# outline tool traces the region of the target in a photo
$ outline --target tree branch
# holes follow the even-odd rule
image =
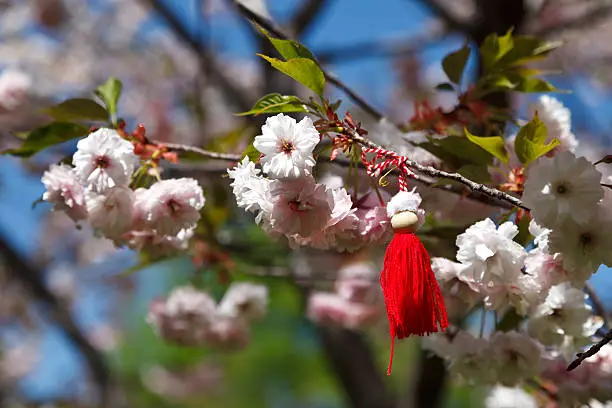
[[[110,374],[103,357],[95,347],[89,341],[77,325],[69,312],[53,293],[48,290],[42,280],[42,274],[19,256],[8,244],[4,239],[0,239],[0,253],[6,263],[8,270],[16,280],[20,281],[30,292],[33,296],[44,303],[50,313],[51,318],[60,326],[68,338],[83,356],[97,385],[99,393],[99,407],[111,407],[111,381]]]
[[[391,395],[388,391],[381,375],[382,370],[373,359],[371,350],[362,334],[345,329],[323,326],[316,326],[325,352],[330,362],[330,367],[336,374],[338,378],[342,383],[353,408],[394,408],[395,404]]]
[[[586,352],[578,353],[576,359],[569,364],[566,371],[571,371],[577,368],[586,359],[598,353],[602,347],[612,341],[612,330],[609,330],[605,336],[597,343],[591,346]]]
[[[325,8],[329,0],[303,0],[298,9],[293,16],[288,28],[291,30],[296,38],[300,38],[307,30]]]
[[[224,74],[224,68],[220,66],[213,53],[204,46],[200,41],[190,34],[178,18],[174,14],[170,8],[161,0],[141,0],[146,3],[164,18],[175,34],[193,50],[205,71],[210,73],[219,87],[228,98],[229,102],[235,105],[241,111],[245,111],[250,110],[255,101],[248,98],[245,94],[244,90],[235,85],[234,81]]]
[[[465,177],[458,173],[451,173],[437,169],[433,167],[423,165],[409,159],[404,162],[409,168],[431,177],[439,179],[447,179],[455,181],[465,185],[472,191],[484,194],[496,200],[504,201],[514,206],[526,210],[530,209],[523,205],[520,199],[516,197],[485,185],[477,183]],[[345,135],[355,142],[363,146],[375,149],[382,149],[381,146],[359,135],[355,132],[349,129],[345,129]]]

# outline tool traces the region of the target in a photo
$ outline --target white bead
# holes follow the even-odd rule
[[[391,220],[391,224],[395,232],[396,231],[406,231],[415,232],[418,228],[419,224],[419,220],[417,215],[413,212],[408,211],[404,211],[396,214],[392,216]]]

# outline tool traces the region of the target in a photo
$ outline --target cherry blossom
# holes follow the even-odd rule
[[[500,386],[496,386],[490,390],[485,400],[485,408],[538,408],[538,404],[534,397],[521,388],[516,388]]]
[[[312,154],[315,146],[319,143],[320,137],[310,118],[304,117],[299,123],[294,119],[281,113],[275,116],[268,118],[262,128],[262,135],[257,136],[252,145],[263,154],[260,160],[263,166],[263,171],[273,178],[296,178],[310,174],[310,169],[316,164]]]
[[[143,209],[146,216],[146,221],[148,225],[162,235],[176,235],[183,229],[193,228],[201,217],[199,211],[203,208],[205,201],[202,190],[198,183],[195,179],[187,178],[163,180],[152,185],[148,191],[144,195]]]
[[[78,180],[76,175],[72,167],[65,165],[53,165],[42,175],[42,183],[45,185],[46,189],[42,199],[53,204],[56,211],[63,211],[75,221],[78,221],[87,218],[87,208],[85,198],[85,193],[83,187]]]
[[[568,219],[581,224],[588,221],[597,204],[603,197],[603,191],[600,185],[601,175],[584,157],[576,158],[571,152],[560,152],[552,158],[543,157],[529,168],[523,199],[524,204],[531,208],[531,212],[538,225],[551,228]]]
[[[131,189],[123,187],[113,187],[102,194],[98,194],[91,192],[87,196],[87,206],[89,217],[89,221],[93,227],[104,235],[109,238],[116,239],[120,237],[131,229],[134,221],[133,211],[134,209],[134,193]]]
[[[72,158],[76,173],[81,181],[86,184],[87,188],[97,193],[104,193],[107,189],[117,186],[127,186],[134,170],[138,163],[138,158],[134,153],[133,144],[122,138],[115,130],[103,128],[92,133],[77,143],[77,151]]]

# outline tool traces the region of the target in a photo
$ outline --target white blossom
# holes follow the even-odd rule
[[[84,190],[72,168],[66,165],[51,165],[49,170],[45,171],[41,180],[47,189],[43,195],[43,200],[53,204],[55,210],[63,211],[75,221],[81,220],[87,218],[87,210]]]
[[[600,207],[593,209],[592,217],[587,223],[581,224],[568,220],[558,227],[554,229],[550,236],[550,250],[554,253],[561,253],[563,261],[563,266],[568,272],[569,279],[577,285],[584,282],[601,264],[612,265],[612,251],[610,251],[610,244],[612,237],[612,221],[608,218],[606,209]]]
[[[87,208],[89,215],[89,221],[94,228],[110,239],[116,239],[131,229],[133,225],[134,219],[133,213],[135,200],[134,193],[131,189],[123,187],[114,187],[107,190],[102,194],[98,194],[91,192],[87,194]]]
[[[195,346],[203,344],[206,340],[215,317],[216,309],[216,304],[213,298],[207,293],[198,290],[191,286],[182,286],[174,289],[166,300],[157,300],[152,303],[147,318],[147,322],[152,325],[162,339],[179,344],[189,346]]]
[[[266,315],[268,306],[268,292],[267,287],[258,284],[254,284],[247,282],[235,282],[229,287],[219,305],[218,312],[223,315],[232,318],[261,319]]]
[[[265,178],[260,175],[260,170],[255,168],[255,163],[251,162],[249,158],[246,157],[232,169],[228,169],[228,175],[233,181],[231,185],[235,196],[238,207],[242,208],[249,212],[258,213],[261,211],[264,213],[269,213],[272,207],[271,203],[272,199],[270,195],[270,186],[271,180]],[[261,221],[262,215],[258,221]]]
[[[200,217],[199,211],[203,208],[205,201],[202,190],[198,183],[195,179],[187,178],[163,180],[152,185],[144,197],[143,210],[145,214],[147,224],[159,233],[163,235],[176,235],[183,229],[193,228],[196,224]]]
[[[603,191],[600,185],[601,173],[595,169],[593,165],[583,157],[577,158],[570,152],[560,152],[552,158],[542,157],[530,167],[523,196],[523,201],[525,205],[531,208],[531,214],[539,225],[552,228],[569,219],[581,224],[587,222],[590,218],[599,201],[603,196]]]
[[[431,260],[431,265],[443,293],[448,313],[452,316],[462,316],[470,310],[482,297],[480,293],[478,285],[471,279],[463,274],[469,266],[451,261],[445,258],[436,257]]]
[[[268,118],[262,128],[262,135],[256,136],[252,145],[264,155],[260,160],[263,166],[263,171],[273,178],[296,178],[310,174],[310,170],[316,163],[312,154],[315,147],[320,142],[320,136],[309,117],[304,117],[298,124],[294,118],[280,114]]]
[[[480,384],[485,384],[494,382],[495,378],[495,374],[492,370],[492,356],[489,349],[489,343],[486,339],[476,338],[466,331],[461,331],[453,338],[449,348],[445,350],[449,353],[447,357],[450,363],[449,367],[454,374],[458,375],[469,383]]]
[[[591,313],[591,309],[585,302],[585,293],[573,287],[569,283],[555,285],[551,288],[545,301],[537,307],[534,313],[530,316],[529,323],[529,332],[544,345],[561,345],[564,341],[566,336],[577,337],[583,337],[584,325]]]
[[[497,386],[491,389],[485,400],[485,408],[538,408],[538,405],[534,397],[521,388],[514,388],[501,386]]]
[[[566,107],[557,99],[547,95],[543,95],[539,97],[538,101],[530,105],[529,110],[530,115],[533,116],[536,111],[540,119],[546,126],[548,132],[548,136],[546,142],[549,142],[556,138],[560,141],[559,150],[573,152],[577,149],[578,142],[571,130],[571,111]]]
[[[526,254],[524,248],[512,239],[518,234],[518,227],[511,222],[506,222],[497,228],[491,219],[485,219],[474,224],[456,238],[456,243],[458,248],[457,260],[470,267],[464,274],[475,281],[487,285],[491,283],[513,283],[519,278]]]
[[[539,374],[541,368],[542,350],[542,346],[526,334],[511,331],[509,332],[495,332],[489,340],[491,345],[490,350],[493,360],[493,364],[498,382],[506,386],[513,386],[518,384],[523,380]]]
[[[129,141],[125,140],[113,129],[103,128],[92,133],[77,143],[77,150],[73,157],[73,164],[80,180],[86,184],[88,188],[98,193],[102,193],[108,189],[117,186],[128,186],[133,172],[139,161],[138,157],[134,153],[134,147]]]

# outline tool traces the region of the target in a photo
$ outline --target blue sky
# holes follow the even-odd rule
[[[429,17],[428,11],[408,0],[385,0],[382,8],[382,2],[346,0],[334,0],[330,8],[304,40],[305,44],[314,51],[327,48],[353,44],[360,41],[376,39],[405,38],[420,33]],[[2,178],[0,201],[0,233],[10,237],[18,250],[29,255],[35,248],[41,215],[49,208],[43,205],[31,211],[30,204],[41,196],[42,188],[39,179],[23,172],[13,159],[1,158],[0,173],[11,176]],[[33,374],[21,384],[31,395],[43,398],[62,394],[69,384],[82,375],[80,360],[57,329],[48,327],[43,344],[43,359]],[[560,82],[559,86],[575,91],[559,97],[572,109],[576,131],[582,129],[601,135],[604,143],[609,145],[608,129],[612,129],[612,99],[608,93],[593,87],[589,78],[576,76],[569,81]],[[344,81],[383,110],[395,81],[391,61],[380,58],[370,58],[344,64],[340,63],[331,67]],[[255,48],[247,26],[240,20],[227,15],[213,18],[209,33],[215,48],[228,58],[256,59]],[[88,326],[105,318],[106,292],[90,293],[81,294],[80,310],[77,316],[81,325]],[[181,19],[189,24],[194,33],[201,29],[199,20],[194,17],[194,2],[185,0],[166,0]],[[445,54],[460,44],[460,39],[450,39],[419,54],[425,65],[438,63]],[[154,270],[140,272],[153,278],[147,279],[146,292],[137,295],[145,300],[164,292],[164,282]],[[281,22],[286,20],[287,12],[298,2],[291,0],[270,0],[271,12]],[[603,270],[592,280],[608,302],[612,301],[611,281]],[[57,372],[62,372],[62,382],[57,381]],[[94,271],[81,271],[88,274]],[[589,107],[584,101],[589,100]],[[151,23],[157,25],[159,20]]]

